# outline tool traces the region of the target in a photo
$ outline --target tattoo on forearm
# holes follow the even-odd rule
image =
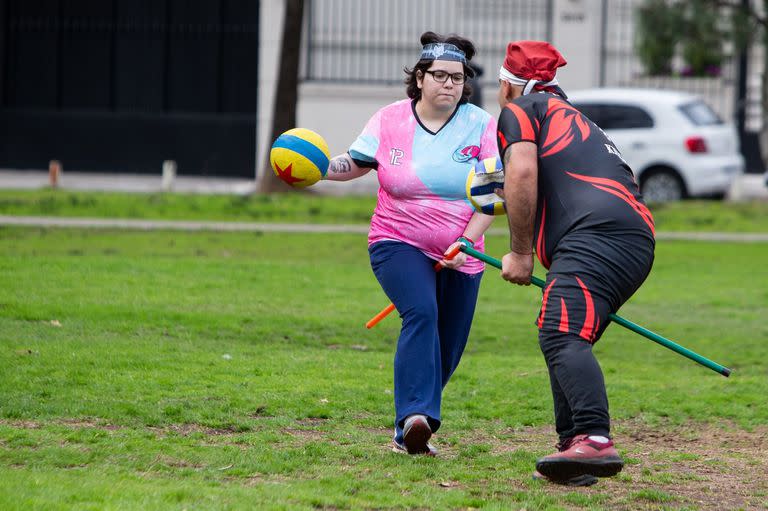
[[[330,172],[337,174],[349,173],[352,169],[349,161],[347,158],[341,157],[342,158],[337,158],[331,161],[330,168]]]

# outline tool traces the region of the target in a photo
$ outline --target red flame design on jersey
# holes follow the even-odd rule
[[[655,237],[654,219],[648,207],[637,199],[632,192],[619,182],[611,179],[577,174],[576,173],[566,172],[569,176],[589,183],[596,188],[609,193],[617,197],[627,203],[640,216],[650,229],[653,236]]]
[[[559,152],[568,146],[578,135],[581,141],[586,140],[590,134],[590,127],[580,112],[560,99],[550,99],[548,105],[547,116],[549,119],[549,128],[542,149],[541,157],[545,157]]]

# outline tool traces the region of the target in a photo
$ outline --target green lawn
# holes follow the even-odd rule
[[[0,215],[67,216],[178,220],[223,220],[247,222],[281,222],[363,224],[368,222],[375,203],[375,197],[325,197],[310,193],[295,193],[248,196],[225,195],[159,194],[88,192],[43,189],[39,190],[0,190]],[[656,205],[652,207],[658,231],[768,232],[768,202],[727,203],[718,201],[685,201],[664,205]],[[495,224],[501,227],[506,225],[501,217]]]
[[[620,314],[734,370],[728,379],[614,324],[595,348],[606,375],[617,442],[629,464],[621,476],[587,489],[560,488],[530,480],[534,459],[552,451],[551,398],[533,323],[540,298],[539,290],[509,286],[491,268],[485,278],[466,356],[445,393],[442,428],[435,439],[443,454],[436,459],[406,457],[388,451],[392,417],[392,358],[400,320],[392,316],[370,331],[362,325],[388,302],[369,269],[364,235],[148,232],[0,227],[0,509],[622,509],[701,508],[726,498],[724,507],[767,508],[765,477],[747,485],[749,472],[768,469],[759,453],[765,443],[768,342],[768,243],[658,242],[655,268],[647,283]],[[275,198],[3,192],[1,214],[108,216],[262,220],[255,212],[276,207],[275,221],[305,221]],[[362,221],[355,200],[300,198],[299,213],[315,206],[322,221]],[[718,203],[686,203],[680,208],[725,211],[746,230],[765,230],[765,207],[755,204],[756,219]],[[725,480],[743,492],[712,493],[711,487]],[[490,239],[488,253],[501,257],[506,239]],[[742,451],[727,437],[752,442]]]

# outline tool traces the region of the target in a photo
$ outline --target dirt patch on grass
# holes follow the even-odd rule
[[[749,431],[728,423],[649,426],[638,419],[614,422],[614,439],[627,465],[617,477],[604,479],[594,486],[579,488],[532,482],[528,473],[513,477],[506,482],[509,490],[519,492],[541,491],[549,495],[563,495],[562,504],[570,509],[580,509],[571,496],[575,493],[600,497],[600,506],[605,509],[631,510],[640,509],[768,509],[768,426],[761,426]],[[518,452],[531,460],[531,472],[534,458],[553,452],[556,435],[551,427],[496,429],[492,435],[480,428],[443,435],[442,429],[433,441],[440,451],[439,459],[454,460],[486,455],[503,456]],[[295,421],[293,425],[279,429],[289,442],[298,444],[320,441],[334,441],[336,433],[327,429],[328,420],[309,418]],[[0,420],[0,425],[21,429],[39,429],[51,425],[63,425],[72,429],[95,428],[106,430],[122,429],[101,419],[63,419],[52,421]],[[227,435],[248,434],[232,428],[211,428],[196,424],[184,424],[147,428],[161,437],[171,434],[184,436],[203,433],[226,443]],[[355,430],[369,441],[380,442],[382,449],[391,450],[391,429],[386,427],[362,427]],[[199,469],[200,465],[183,460],[159,457],[153,464],[173,468]],[[247,478],[246,485],[289,482],[274,475],[256,473]],[[436,482],[446,489],[465,488],[465,483],[448,479]],[[483,494],[482,482],[471,491]],[[251,448],[244,444],[241,449]]]
[[[544,483],[547,492],[598,494],[605,498],[604,508],[625,510],[670,508],[703,509],[768,509],[768,427],[762,426],[748,432],[732,424],[709,425],[693,424],[684,426],[668,425],[653,428],[638,421],[619,421],[614,424],[613,437],[626,463],[624,469],[617,477],[601,479],[598,484],[585,488],[574,488]],[[497,437],[465,438],[466,443],[490,444],[491,452],[501,454],[520,450],[544,455],[554,451],[556,436],[552,427],[511,430]],[[448,456],[457,455],[456,450],[448,446],[443,452]]]
[[[19,429],[40,429],[45,426],[58,425],[74,429],[95,429],[107,431],[116,431],[126,429],[131,429],[127,426],[122,426],[109,423],[105,420],[94,418],[86,419],[57,419],[46,422],[25,420],[0,420],[0,425],[4,425]],[[156,427],[147,425],[147,429],[154,432],[159,436],[166,436],[170,434],[175,434],[181,436],[186,436],[196,433],[200,433],[210,436],[222,436],[240,434],[245,432],[236,427],[215,428],[209,427],[198,424],[171,424],[164,426]]]
[[[282,432],[292,437],[297,438],[308,441],[313,441],[320,440],[326,437],[326,433],[319,431],[311,429],[283,428]]]
[[[623,487],[630,487],[627,493],[631,494],[647,490],[661,491],[677,497],[686,505],[692,505],[705,509],[768,509],[768,427],[764,426],[749,432],[729,424],[653,429],[638,424],[626,423],[617,428],[617,441],[629,460],[634,462],[626,468],[631,478],[631,484],[620,484],[614,481],[607,481],[619,490]]]
[[[58,423],[74,428],[91,428],[109,431],[115,431],[123,428],[117,425],[108,423],[108,422],[97,419],[61,419]]]
[[[327,423],[329,419],[325,418],[313,417],[306,417],[308,418],[299,419],[295,421],[302,426],[313,427],[319,426]]]
[[[0,420],[0,425],[7,426],[19,429],[37,429],[41,428],[40,423],[34,421],[26,420]]]
[[[235,427],[215,428],[208,427],[198,424],[188,423],[186,424],[173,424],[161,427],[151,427],[148,429],[155,431],[160,435],[175,434],[181,436],[188,436],[191,434],[200,433],[209,436],[223,436],[239,434],[244,432]]]
[[[230,477],[226,479],[239,485],[242,485],[250,487],[265,484],[288,484],[292,482],[292,478],[286,476],[275,474],[255,473],[248,476],[244,479],[240,477]]]
[[[20,420],[0,420],[0,424],[19,429],[40,429],[45,426],[56,425],[61,425],[75,429],[99,429],[109,431],[113,431],[121,429],[123,427],[109,423],[105,420],[95,418],[79,419],[66,419],[58,419],[44,422],[42,421]]]

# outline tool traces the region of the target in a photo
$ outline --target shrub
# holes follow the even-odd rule
[[[637,53],[648,75],[669,75],[672,71],[671,63],[675,52],[675,48],[681,37],[682,12],[678,5],[669,3],[665,0],[648,0],[636,10],[636,38],[635,42]]]

